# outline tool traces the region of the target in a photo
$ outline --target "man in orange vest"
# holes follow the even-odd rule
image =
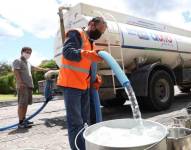
[[[72,150],[76,150],[75,142],[75,138],[79,131],[83,128],[85,123],[90,124],[90,95],[89,97],[90,79],[91,75],[90,74],[91,64],[94,62],[99,62],[103,60],[98,56],[96,48],[95,49],[94,41],[100,38],[105,31],[107,27],[106,23],[102,17],[96,17],[88,22],[88,27],[80,29],[74,29],[67,32],[62,54],[62,64],[60,68],[58,77],[57,81],[57,85],[62,88],[65,102],[67,119],[68,133],[69,140],[70,146]],[[82,134],[78,135],[77,145],[80,150],[85,150],[85,142]],[[100,85],[100,79],[97,79],[95,83],[93,84],[96,89],[98,89]]]

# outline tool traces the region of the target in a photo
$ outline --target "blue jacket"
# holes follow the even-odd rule
[[[67,33],[65,42],[63,48],[62,53],[65,58],[72,61],[77,61],[77,62],[81,60],[81,55],[80,53],[82,45],[82,40],[79,32],[75,30],[71,30],[73,31],[70,31]]]
[[[82,39],[80,33],[76,30],[72,30],[68,32],[66,36],[66,40],[65,40],[62,52],[63,56],[67,59],[73,61],[77,61],[78,63],[81,59],[81,53],[82,43]],[[94,42],[90,40],[90,43],[92,43]]]

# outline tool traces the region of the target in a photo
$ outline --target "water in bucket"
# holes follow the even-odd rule
[[[155,143],[158,141],[158,137],[160,137],[163,135],[157,126],[150,128],[145,128],[143,129],[135,127],[130,129],[117,128],[113,128],[104,126],[102,127],[101,127],[87,137],[91,143],[92,142],[93,142],[98,145],[101,145],[113,147],[132,147],[145,145],[150,144],[150,143],[152,140],[154,144]]]
[[[84,137],[86,142],[86,149],[89,150],[143,150],[166,150],[166,137],[168,132],[166,127],[158,123],[146,120],[142,120],[142,121],[144,128],[140,128],[140,125],[138,124],[139,120],[135,119],[118,119],[114,120],[111,120],[98,123],[87,128],[84,133]]]

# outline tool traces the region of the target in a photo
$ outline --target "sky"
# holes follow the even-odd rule
[[[29,61],[35,66],[39,65],[42,60],[52,59],[54,54],[54,40],[56,32],[59,26],[59,18],[57,14],[58,10],[58,7],[63,5],[68,6],[73,6],[80,2],[89,4],[112,10],[125,13],[134,16],[144,18],[174,26],[189,30],[191,30],[191,0],[116,0],[96,0],[96,5],[94,0],[0,0],[0,61],[11,63],[15,59],[20,57],[20,51],[23,46],[28,46],[32,48],[33,52],[31,57]]]

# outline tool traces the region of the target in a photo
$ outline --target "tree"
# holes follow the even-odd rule
[[[43,60],[39,66],[43,68],[49,68],[54,69],[58,69],[58,67],[54,60]]]
[[[2,76],[6,75],[11,72],[12,72],[12,66],[5,62],[0,62],[0,76]]]

